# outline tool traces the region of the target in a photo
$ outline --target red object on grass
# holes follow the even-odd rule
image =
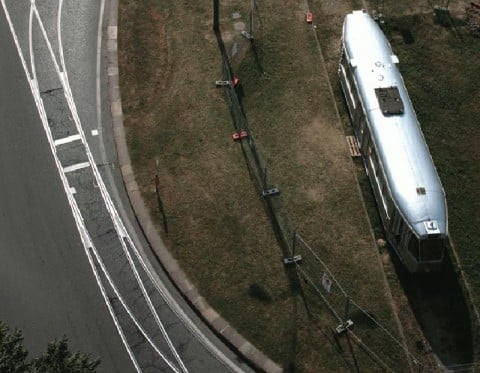
[[[232,135],[233,140],[235,141],[240,139],[240,134],[236,132]]]
[[[240,134],[240,138],[244,138],[248,137],[248,132],[246,131],[241,131]]]
[[[306,22],[308,23],[312,23],[313,21],[313,14],[311,12],[307,12],[306,15]]]

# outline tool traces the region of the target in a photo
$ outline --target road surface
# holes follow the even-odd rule
[[[2,121],[0,141],[0,204],[0,282],[0,319],[23,330],[27,346],[33,354],[43,350],[48,341],[64,334],[68,336],[73,350],[80,350],[102,358],[99,371],[112,372],[142,371],[147,372],[207,372],[244,371],[250,370],[208,330],[183,303],[149,253],[148,247],[139,231],[125,195],[116,162],[105,90],[103,26],[104,0],[52,0],[35,3],[28,0],[2,0],[0,19],[0,43],[2,54],[0,69],[0,110]]]

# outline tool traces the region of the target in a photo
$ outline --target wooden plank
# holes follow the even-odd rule
[[[353,136],[346,136],[346,137],[350,152],[350,155],[353,157],[360,157],[361,155],[356,138]]]

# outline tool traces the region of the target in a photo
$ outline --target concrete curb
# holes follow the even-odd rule
[[[147,240],[173,282],[186,299],[197,311],[210,327],[214,331],[237,351],[237,353],[253,365],[257,370],[275,373],[284,371],[276,364],[243,337],[207,303],[187,277],[165,246],[158,233],[143,200],[133,172],[128,152],[123,124],[123,116],[119,83],[118,55],[117,48],[118,0],[111,0],[108,2],[107,15],[107,68],[109,97],[114,135],[119,163],[123,179],[133,210]]]

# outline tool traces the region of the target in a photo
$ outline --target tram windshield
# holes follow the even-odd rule
[[[442,259],[444,250],[444,246],[445,240],[442,238],[437,238],[435,239],[430,239],[422,240],[420,244],[420,257],[422,261],[431,261],[438,260]]]

